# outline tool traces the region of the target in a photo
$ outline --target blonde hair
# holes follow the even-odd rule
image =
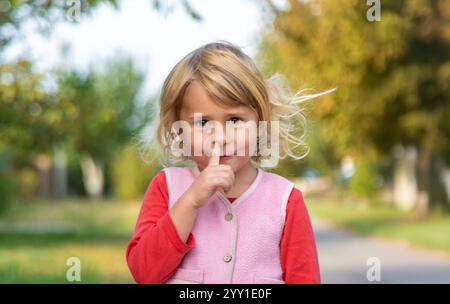
[[[201,46],[188,54],[177,63],[166,78],[162,90],[159,103],[160,111],[159,120],[156,132],[158,142],[166,165],[186,160],[185,156],[178,158],[172,156],[170,148],[174,139],[171,128],[173,123],[178,120],[181,107],[186,89],[194,81],[200,83],[214,101],[232,105],[240,105],[249,106],[257,112],[259,121],[267,121],[268,136],[267,140],[270,142],[271,121],[279,121],[279,131],[280,159],[290,156],[295,159],[300,159],[308,154],[309,149],[304,140],[306,132],[306,117],[299,104],[307,100],[326,93],[305,95],[300,92],[292,96],[289,87],[283,77],[277,74],[265,80],[263,76],[251,58],[247,55],[237,46],[225,41],[220,41]],[[251,157],[254,164],[260,166],[260,155]],[[297,130],[301,127],[301,136],[296,136],[292,133]],[[299,147],[303,148],[301,154],[294,153]]]

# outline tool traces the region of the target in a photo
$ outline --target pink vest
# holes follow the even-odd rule
[[[217,283],[264,284],[283,284],[280,257],[280,243],[284,226],[287,202],[294,185],[288,180],[276,174],[263,171],[259,167],[257,177],[248,189],[232,203],[219,192],[212,196],[204,206],[198,210],[197,217],[192,232],[196,240],[196,245],[186,255],[175,273],[166,283],[202,283],[213,284]],[[169,209],[191,184],[199,173],[197,166],[190,168],[169,167],[164,169],[167,181],[169,197]]]

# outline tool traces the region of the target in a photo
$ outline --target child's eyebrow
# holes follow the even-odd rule
[[[208,119],[211,118],[207,115],[203,115],[202,113],[201,118],[204,119]],[[188,117],[190,118],[188,119],[192,119],[196,118],[192,115]]]
[[[237,113],[230,113],[226,115],[227,117],[238,116],[245,116],[245,113],[235,112]]]
[[[231,113],[229,113],[224,116],[227,117],[227,118],[236,116],[241,117],[245,116],[245,113],[235,112]],[[210,119],[210,116],[208,115],[204,115],[202,114],[201,118],[204,119]],[[188,119],[194,119],[194,116],[192,115],[188,117],[190,118]]]

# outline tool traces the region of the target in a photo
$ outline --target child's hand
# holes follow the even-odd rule
[[[201,208],[216,191],[228,192],[233,185],[235,176],[231,166],[227,165],[220,165],[220,151],[219,147],[215,142],[212,154],[209,160],[207,167],[201,171],[198,177],[186,191],[193,203],[195,208]]]

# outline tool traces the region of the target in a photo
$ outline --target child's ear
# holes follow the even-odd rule
[[[176,131],[173,127],[171,133],[173,137],[173,139],[174,141],[179,142],[181,141],[181,139],[177,131]]]

